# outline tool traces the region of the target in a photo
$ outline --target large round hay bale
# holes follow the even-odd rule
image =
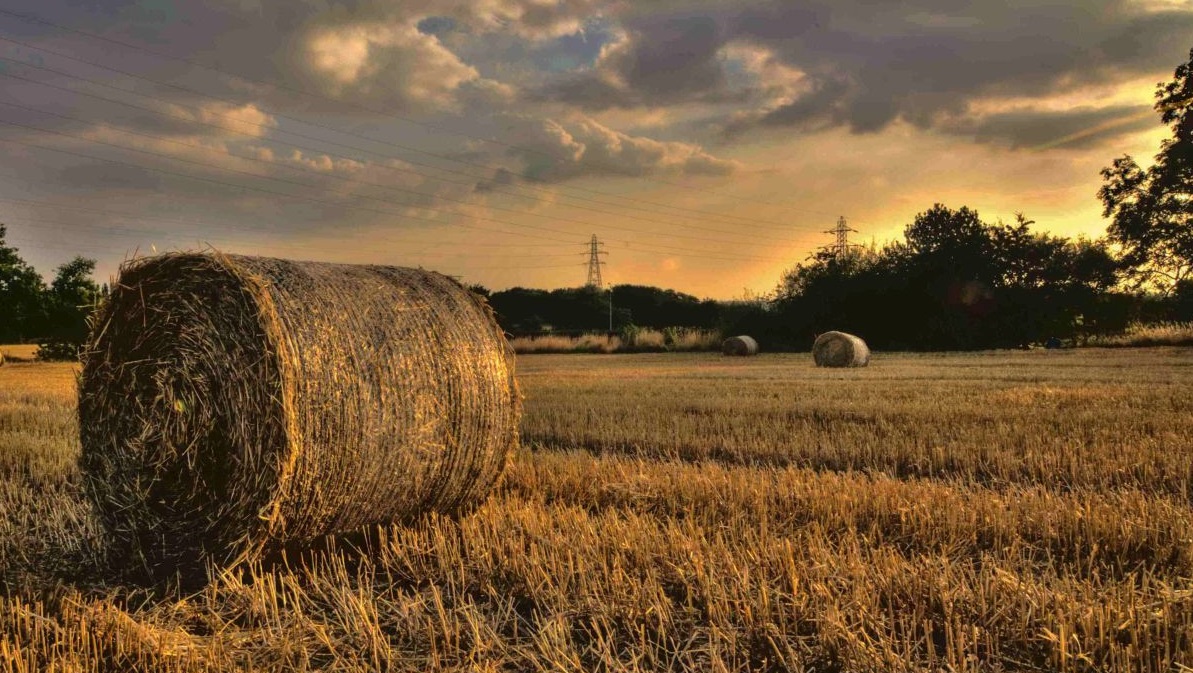
[[[449,277],[417,269],[301,262],[217,254],[169,254],[126,263],[82,353],[79,412],[84,482],[114,540],[154,575],[173,575],[189,558],[231,563],[255,558],[267,551],[428,512],[454,513],[481,501],[498,479],[517,440],[521,400],[514,379],[513,354],[486,304]]]
[[[863,367],[868,364],[870,357],[870,351],[866,343],[860,338],[854,335],[837,331],[829,331],[818,336],[814,342],[812,353],[816,365],[823,367]]]
[[[740,335],[726,338],[722,344],[722,351],[724,355],[735,356],[747,356],[757,354],[759,349],[756,340],[749,336],[745,335]]]

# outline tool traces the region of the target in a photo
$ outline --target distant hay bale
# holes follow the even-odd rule
[[[860,337],[837,331],[829,331],[818,336],[814,342],[812,353],[816,365],[823,367],[863,367],[868,364],[870,357],[870,351],[866,343]]]
[[[746,356],[758,354],[759,348],[757,342],[754,338],[746,335],[740,335],[725,339],[722,344],[722,351],[724,355],[737,356]]]
[[[264,552],[427,512],[454,513],[479,503],[496,483],[517,440],[520,407],[512,352],[486,304],[449,277],[417,269],[304,262],[214,254],[168,254],[126,263],[83,351],[79,393],[81,460],[86,487],[114,540],[153,576],[172,576],[192,558],[227,564],[257,558]]]

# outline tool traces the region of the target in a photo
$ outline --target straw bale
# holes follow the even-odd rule
[[[258,558],[269,551],[376,524],[407,520],[425,512],[456,513],[479,503],[497,481],[516,442],[521,404],[514,377],[514,356],[486,303],[452,279],[436,273],[408,268],[332,264],[225,255],[174,253],[126,263],[82,353],[78,403],[85,486],[112,536],[142,568],[157,576],[174,574],[191,559],[226,564]]]
[[[758,354],[759,348],[757,342],[754,338],[746,335],[740,335],[725,339],[722,344],[722,351],[724,355],[737,356],[746,356]]]
[[[863,367],[868,364],[870,357],[870,351],[865,341],[854,335],[837,331],[829,331],[818,336],[814,342],[812,353],[816,365],[823,367]]]

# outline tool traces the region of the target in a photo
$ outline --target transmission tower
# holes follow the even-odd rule
[[[608,253],[601,249],[604,244],[600,242],[595,234],[593,234],[590,243],[587,280],[586,285],[590,287],[599,288],[603,287],[601,267],[605,262],[600,259],[600,255],[607,255]]]
[[[851,247],[855,247],[848,243],[848,235],[850,232],[857,233],[854,229],[848,227],[844,216],[840,216],[834,229],[823,232],[824,233],[835,234],[835,243],[831,245],[822,247],[823,250],[829,251],[835,256],[843,256],[848,253]]]

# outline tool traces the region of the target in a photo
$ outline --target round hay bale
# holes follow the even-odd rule
[[[812,353],[816,365],[823,367],[863,367],[868,364],[870,357],[870,351],[867,345],[861,338],[847,333],[836,331],[829,331],[818,336],[814,342]]]
[[[735,356],[747,356],[757,354],[759,349],[756,340],[749,336],[745,335],[740,335],[725,339],[722,344],[722,351],[724,355]]]
[[[521,404],[514,376],[514,357],[487,304],[449,277],[417,269],[304,262],[214,254],[175,254],[135,260],[124,266],[83,350],[79,392],[81,461],[86,487],[114,540],[153,576],[173,576],[192,559],[227,564],[258,558],[262,553],[381,523],[406,520],[425,512],[456,513],[480,502],[498,480],[517,441]]]

